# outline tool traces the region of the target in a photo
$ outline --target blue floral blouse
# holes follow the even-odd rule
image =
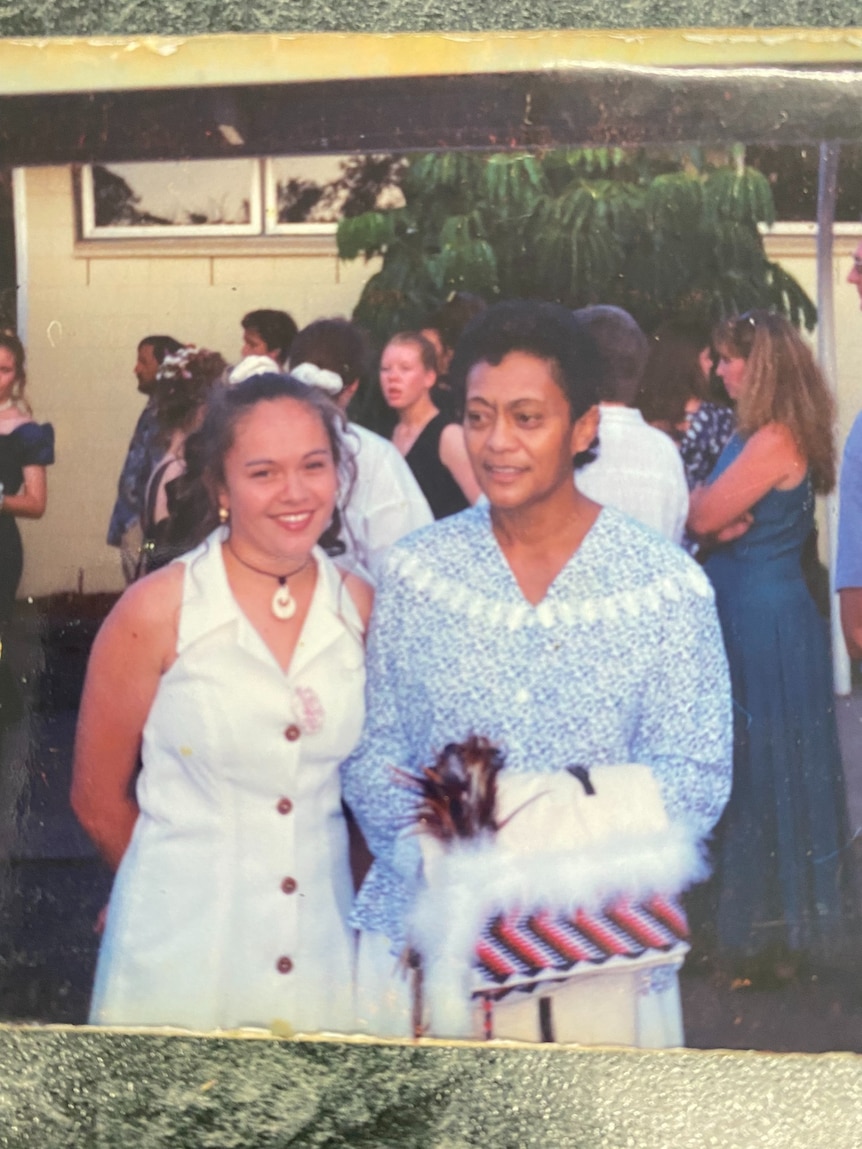
[[[692,416],[679,442],[679,449],[683,462],[689,489],[705,482],[711,473],[725,445],[735,431],[735,414],[733,409],[704,401]]]
[[[491,531],[489,506],[481,504],[412,534],[389,551],[378,588],[369,642],[366,727],[358,748],[342,767],[344,793],[376,858],[354,907],[354,925],[387,934],[396,946],[402,944],[418,853],[416,835],[400,833],[411,825],[416,798],[394,771],[419,772],[447,742],[464,740],[471,733],[487,736],[505,749],[508,770],[558,771],[571,764],[644,763],[654,768],[670,817],[685,821],[698,838],[707,835],[725,806],[731,783],[731,711],[727,666],[710,584],[699,567],[675,546],[615,510],[605,507],[579,548],[535,608],[524,597]]]

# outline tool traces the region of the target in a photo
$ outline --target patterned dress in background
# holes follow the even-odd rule
[[[678,444],[690,490],[707,481],[725,445],[735,430],[735,414],[733,409],[704,401],[690,418]]]
[[[706,401],[689,417],[686,428],[677,444],[681,456],[689,491],[706,482],[713,470],[726,444],[735,431],[735,410]],[[682,539],[682,547],[693,556],[700,550],[699,540],[686,529]]]
[[[165,445],[162,439],[155,411],[155,405],[151,399],[141,413],[134,430],[118,482],[117,495],[110,521],[106,541],[110,546],[120,547],[124,533],[134,524],[142,522],[147,485],[154,469],[165,452]]]

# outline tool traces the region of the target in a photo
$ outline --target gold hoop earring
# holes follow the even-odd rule
[[[220,524],[225,524],[228,522],[230,515],[229,509],[223,506],[219,506],[218,513],[218,519]]]

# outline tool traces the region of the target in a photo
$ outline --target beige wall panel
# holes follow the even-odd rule
[[[227,257],[213,259],[212,280],[214,287],[225,288],[240,292],[246,289],[256,290],[265,295],[269,302],[262,302],[256,305],[283,308],[282,304],[272,301],[272,291],[283,293],[288,284],[288,279],[283,259],[276,256]]]

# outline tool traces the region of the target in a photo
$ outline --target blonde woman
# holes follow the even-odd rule
[[[718,944],[732,972],[771,981],[792,976],[804,956],[832,960],[847,947],[850,857],[843,774],[834,715],[827,622],[818,611],[804,577],[800,556],[813,527],[815,495],[830,492],[836,479],[830,394],[807,346],[787,319],[757,310],[723,325],[716,334],[720,376],[737,407],[738,431],[728,442],[706,486],[692,492],[689,527],[713,549],[704,567],[714,586],[731,672],[735,706],[735,754],[733,793],[719,831],[714,906]]]
[[[437,379],[436,354],[433,345],[423,335],[413,332],[402,332],[392,337],[384,350],[380,365],[380,382],[385,402],[398,414],[398,422],[393,432],[392,441],[409,465],[436,520],[465,509],[479,497],[480,489],[467,455],[462,426],[447,421],[430,396]]]

